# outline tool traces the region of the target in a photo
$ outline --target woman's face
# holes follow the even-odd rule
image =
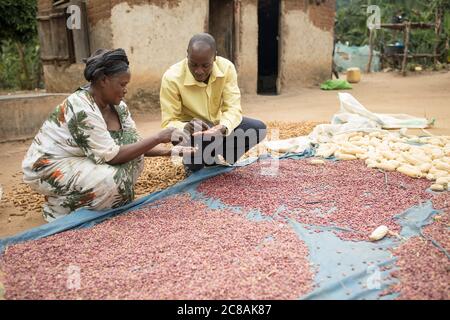
[[[130,81],[131,77],[129,70],[112,76],[106,76],[102,81],[102,95],[105,101],[109,104],[118,105],[123,99],[127,92],[127,86]]]

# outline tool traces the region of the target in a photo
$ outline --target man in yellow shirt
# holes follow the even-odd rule
[[[215,39],[207,33],[200,33],[192,37],[189,43],[186,58],[169,68],[165,73],[162,79],[160,98],[162,117],[162,128],[171,127],[180,129],[187,133],[189,141],[183,141],[199,147],[198,152],[193,156],[184,157],[184,164],[192,171],[197,171],[205,165],[212,165],[217,163],[217,156],[221,154],[228,163],[234,163],[247,151],[266,137],[266,127],[263,122],[242,116],[242,110],[240,102],[241,94],[238,86],[236,70],[232,62],[217,55]]]

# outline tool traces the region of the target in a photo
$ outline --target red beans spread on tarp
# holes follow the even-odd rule
[[[367,240],[371,232],[380,225],[387,225],[392,232],[400,232],[400,225],[392,218],[406,209],[432,198],[431,194],[425,191],[429,186],[429,181],[422,179],[413,179],[397,172],[382,172],[366,167],[363,161],[327,161],[325,165],[310,164],[308,160],[287,160],[277,161],[262,161],[254,165],[240,168],[205,181],[198,187],[199,191],[210,197],[217,198],[227,205],[238,206],[247,209],[259,209],[264,214],[282,216],[291,216],[301,223],[326,226],[335,226],[354,231],[352,232],[339,232],[339,237],[346,240]],[[280,206],[284,206],[286,210],[280,212]]]
[[[2,269],[5,274],[6,299],[296,299],[313,289],[313,271],[309,263],[307,247],[288,225],[269,221],[255,222],[231,211],[211,210],[199,201],[192,201],[187,195],[178,195],[158,202],[156,206],[146,207],[114,218],[88,229],[73,230],[38,240],[26,242],[9,247],[2,258]]]

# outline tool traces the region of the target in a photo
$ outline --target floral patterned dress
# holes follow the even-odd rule
[[[121,124],[121,131],[108,131],[101,112],[87,88],[80,88],[59,105],[50,115],[37,134],[24,159],[22,165],[24,176],[24,182],[28,183],[34,190],[45,195],[46,202],[43,209],[44,218],[49,222],[82,207],[95,210],[100,210],[118,207],[130,202],[134,199],[134,186],[143,168],[143,156],[121,165],[110,165],[106,163],[113,159],[118,153],[121,145],[131,144],[140,140],[135,124],[125,103],[121,102],[118,106],[114,106]]]

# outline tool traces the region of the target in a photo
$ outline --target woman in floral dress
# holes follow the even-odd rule
[[[82,207],[95,210],[115,208],[130,202],[134,197],[134,186],[143,168],[143,156],[152,156],[171,155],[171,149],[158,144],[170,142],[174,129],[167,129],[145,139],[141,139],[126,104],[122,100],[127,91],[126,87],[130,80],[129,62],[123,49],[109,51],[103,49],[98,51],[87,61],[84,75],[90,84],[77,90],[59,105],[49,116],[34,139],[22,164],[24,179],[33,189],[45,196],[46,202],[43,209],[44,218],[49,222]]]

